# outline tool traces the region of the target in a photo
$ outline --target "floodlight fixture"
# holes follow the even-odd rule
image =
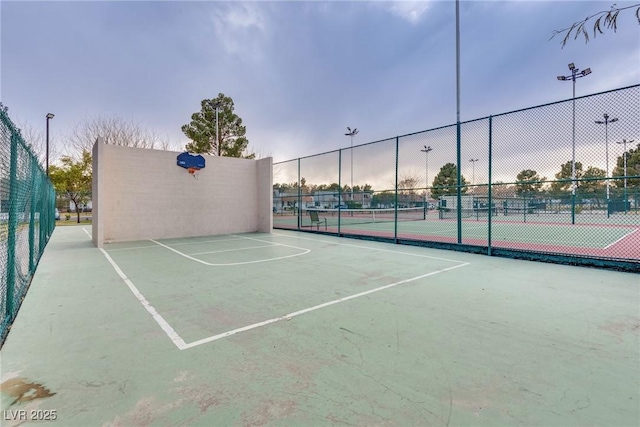
[[[557,76],[558,81],[572,81],[573,85],[572,106],[572,182],[571,189],[572,199],[571,206],[572,224],[575,224],[575,205],[576,187],[577,189],[576,180],[575,160],[576,154],[576,123],[575,96],[576,98],[575,89],[575,85],[576,79],[584,77],[592,73],[590,67],[582,71],[575,67],[574,63],[570,63],[569,68],[572,74],[568,76]]]
[[[610,193],[609,170],[609,160],[608,125],[610,123],[617,122],[619,118],[612,118],[606,113],[603,114],[604,121],[596,120],[595,123],[598,124],[604,124],[605,126],[606,162],[606,187],[607,209],[607,219],[610,214]]]
[[[349,136],[351,140],[351,153],[350,151],[351,159],[351,199],[353,202],[353,139],[356,134],[358,134],[358,129],[354,127],[353,131],[350,127],[347,127],[348,133],[345,133],[345,136]]]

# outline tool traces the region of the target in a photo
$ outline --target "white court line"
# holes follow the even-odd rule
[[[221,253],[227,252],[238,251],[253,249],[263,248],[277,246],[276,244],[271,244],[273,245],[266,245],[250,247],[232,249],[220,250],[204,252],[194,253],[189,254],[187,255],[193,256],[206,254]],[[242,240],[240,239],[234,239],[237,240]]]
[[[239,333],[278,322],[284,320],[289,320],[294,317],[333,305],[371,294],[377,292],[397,286],[458,268],[468,265],[470,263],[463,263],[458,265],[438,270],[408,279],[403,280],[387,285],[338,299],[321,304],[301,310],[282,316],[274,318],[219,334],[190,343],[185,345],[185,349],[190,348],[207,343]]]
[[[294,317],[340,303],[344,302],[407,283],[465,266],[471,264],[465,262],[455,266],[438,270],[408,279],[403,280],[387,285],[324,303],[304,309],[282,316],[274,318],[219,334],[187,344],[184,341],[144,297],[130,280],[113,260],[106,251],[100,249],[112,266],[134,294],[178,348],[184,350],[227,337],[246,331],[271,324],[283,320],[289,320]],[[401,254],[408,254],[403,252],[381,250],[387,252],[393,252]],[[245,237],[241,237],[245,239],[261,241],[262,240]],[[301,249],[290,245],[278,244],[280,245],[294,248]],[[91,239],[91,236],[84,227],[83,230]],[[174,250],[165,245],[159,244],[169,249]],[[272,242],[263,241],[269,243],[274,243]]]
[[[104,249],[100,248],[99,249],[117,273],[144,307],[152,316],[153,318],[172,341],[180,350],[187,348],[185,342],[146,299],[143,295],[135,286],[122,270]],[[91,239],[91,236],[86,229],[82,229]]]
[[[204,243],[217,242],[237,241],[243,239],[237,238],[232,239],[225,239],[213,240],[195,241],[176,243],[172,246],[184,245]],[[143,246],[123,248],[109,249],[108,252],[128,250],[138,249],[157,248],[159,247],[156,245],[150,245],[148,246]]]
[[[308,240],[315,241],[328,244],[359,248],[364,249],[374,250],[384,252],[400,254],[404,255],[415,256],[429,259],[440,260],[450,262],[462,263],[463,261],[437,257],[419,254],[397,251],[383,249],[350,244],[334,242],[325,240],[311,238],[298,236],[290,236],[273,232],[273,235],[284,237],[293,238],[303,239]]]
[[[300,248],[292,246],[279,244],[274,244],[298,249],[304,252],[291,255],[284,256],[257,260],[251,261],[247,261],[232,263],[210,263],[188,255],[169,246],[163,244],[152,239],[149,240],[184,257],[208,266],[232,266],[250,264],[265,262],[290,258],[306,254],[312,251],[310,249]],[[261,242],[268,243],[272,243],[274,242],[263,241]],[[240,240],[239,238],[234,240]],[[255,238],[250,240],[256,240]]]
[[[603,248],[606,249],[607,249],[614,245],[618,243],[627,237],[633,234],[638,231],[640,231],[640,228],[636,229],[634,229],[634,230],[626,234],[620,238],[608,245]]]
[[[148,245],[150,246],[145,246],[131,247],[123,248],[109,249],[108,253],[109,252],[117,251],[132,250],[139,249],[154,248],[158,248],[158,246],[156,245]]]

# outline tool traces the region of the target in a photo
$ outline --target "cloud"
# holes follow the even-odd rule
[[[262,46],[269,31],[269,20],[265,9],[260,4],[252,3],[216,3],[211,19],[217,40],[228,54],[241,56],[245,59],[257,59],[262,58]]]
[[[421,19],[423,15],[430,7],[430,1],[422,0],[424,1],[403,1],[381,2],[372,3],[377,7],[381,8],[400,18],[404,19],[412,24],[417,24]]]

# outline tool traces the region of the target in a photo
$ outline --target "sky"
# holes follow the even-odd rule
[[[456,123],[456,52],[455,1],[354,1],[306,2],[126,1],[18,2],[0,1],[0,99],[14,121],[44,131],[46,113],[54,113],[50,134],[60,153],[73,126],[90,116],[117,116],[137,122],[168,139],[175,150],[181,150],[188,141],[180,129],[200,107],[200,101],[222,93],[234,99],[236,111],[246,126],[250,149],[261,157],[270,156],[277,162],[348,147],[352,141],[344,135],[348,126],[360,130],[353,140],[356,145]],[[553,32],[611,6],[612,2],[570,1],[460,1],[460,119],[464,121],[571,98],[571,82],[559,82],[555,76],[569,74],[567,63],[592,70],[592,74],[576,82],[577,97],[640,83],[640,29],[632,9],[620,13],[617,32],[607,31],[586,44],[582,37],[561,48],[561,36],[549,40]],[[354,173],[349,172],[350,157],[343,159],[343,176],[384,186],[394,178],[387,173],[394,160],[384,144],[369,152],[367,146],[354,153]],[[418,136],[405,156],[405,173],[435,174],[445,161],[455,161],[455,146],[438,147],[438,140]],[[518,146],[511,145],[503,150],[504,173],[493,178],[514,179],[510,164],[525,167],[525,160],[541,154],[525,142]],[[307,160],[309,180],[334,181],[337,153],[323,159]],[[481,157],[464,176],[477,182],[487,179],[485,148],[463,152],[463,159]],[[555,161],[539,165],[541,174],[548,174],[568,157],[566,144],[560,152],[550,152]],[[639,139],[637,104],[628,115],[635,123],[614,138]],[[279,166],[274,180],[288,180],[294,171],[290,164]],[[435,146],[428,159],[417,150],[424,145]],[[597,155],[592,164],[604,168],[606,162]],[[589,111],[589,124],[603,112]],[[571,126],[562,122],[563,138]],[[617,1],[619,7],[638,3]],[[586,134],[601,132],[594,125]],[[557,113],[569,114],[563,105]]]

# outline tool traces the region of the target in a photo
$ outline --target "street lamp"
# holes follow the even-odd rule
[[[349,136],[351,140],[351,193],[351,201],[353,201],[353,140],[354,136],[358,133],[358,131],[355,127],[353,130],[349,127],[347,127],[348,132],[344,134],[346,135],[344,136]]]
[[[428,199],[427,195],[429,183],[428,185],[428,156],[429,152],[433,150],[430,146],[428,146],[424,145],[424,149],[419,150],[425,153],[425,187],[424,208],[424,219],[426,219],[427,207]]]
[[[609,154],[608,145],[608,124],[618,121],[618,118],[611,118],[606,112],[603,116],[605,121],[600,121],[598,120],[594,122],[597,124],[605,124],[605,133],[606,155],[606,187],[607,209],[607,217],[609,217],[609,211],[610,213],[609,204],[610,199],[609,178],[609,159],[608,152]]]
[[[55,115],[52,113],[48,113],[46,116],[46,170],[47,178],[49,175],[49,120],[54,118]]]
[[[479,159],[475,158],[477,159],[469,159],[469,162],[472,162],[472,187],[475,183],[475,164]],[[474,190],[474,194],[475,193],[475,189],[474,188],[473,192]]]
[[[625,215],[627,212],[628,197],[627,188],[627,153],[626,144],[628,143],[632,143],[635,141],[633,140],[628,141],[624,138],[623,141],[618,141],[615,143],[620,144],[624,144],[624,154],[623,152],[624,160],[624,197],[625,211]]]
[[[557,79],[561,81],[566,81],[571,80],[573,83],[573,105],[572,146],[572,224],[575,224],[575,204],[576,186],[575,153],[575,83],[577,78],[584,77],[592,73],[590,68],[580,71],[575,67],[574,63],[570,63],[568,66],[572,74],[568,76],[557,76]]]

